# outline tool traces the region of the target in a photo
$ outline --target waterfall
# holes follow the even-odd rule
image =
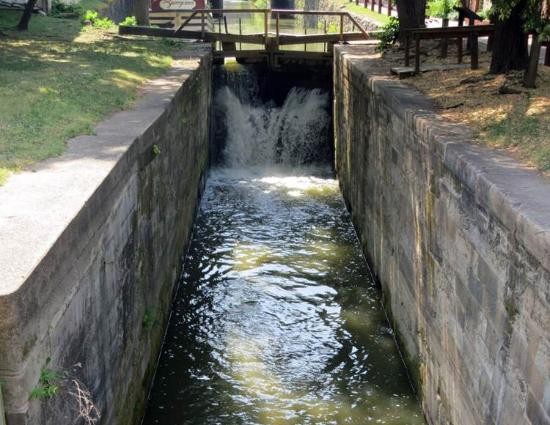
[[[291,88],[282,106],[277,106],[270,102],[252,101],[250,96],[237,95],[241,93],[248,93],[245,87],[241,87],[242,84],[252,84],[249,76],[246,78],[236,79],[237,87],[226,85],[219,89],[215,99],[216,105],[224,122],[226,133],[225,147],[223,152],[224,164],[231,168],[280,164],[292,166],[308,163],[326,161],[329,145],[330,117],[328,110],[329,98],[328,94],[318,89]]]

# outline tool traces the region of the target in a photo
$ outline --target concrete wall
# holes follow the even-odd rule
[[[78,137],[70,141],[65,155],[37,165],[35,170],[14,175],[0,191],[0,377],[3,385],[8,424],[79,424],[74,380],[89,391],[91,399],[101,414],[100,424],[133,424],[141,416],[170,310],[173,294],[187,246],[208,160],[208,121],[210,104],[211,64],[209,53],[196,47],[166,77],[150,82],[134,109],[116,114],[97,126],[94,136]],[[28,401],[32,390],[38,387],[40,374],[45,370],[56,371],[59,390],[54,397]]]
[[[430,102],[414,89],[386,76],[387,70],[380,69],[371,47],[342,46],[335,50],[335,101],[336,165],[343,193],[350,209],[364,249],[382,285],[388,307],[411,368],[421,389],[423,408],[430,424],[476,425],[483,424],[550,424],[550,181],[521,166],[506,156],[471,145],[469,129],[445,122],[436,114]]]

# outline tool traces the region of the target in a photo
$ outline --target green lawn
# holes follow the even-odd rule
[[[347,0],[333,0],[338,4],[344,6],[346,10],[350,12],[368,17],[377,22],[381,25],[383,25],[389,22],[389,18],[387,15],[381,14],[364,7],[363,5],[363,1],[361,0],[357,6],[354,1],[350,2]]]
[[[21,169],[36,161],[61,154],[64,150],[66,140],[77,135],[90,134],[95,123],[114,111],[126,108],[135,100],[139,86],[146,80],[161,75],[171,66],[174,44],[159,40],[143,40],[135,41],[123,40],[116,37],[116,28],[105,30],[82,26],[79,21],[33,15],[28,32],[14,31],[20,12],[2,12],[0,16],[0,185],[13,172]]]

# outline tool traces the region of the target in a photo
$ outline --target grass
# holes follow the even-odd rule
[[[334,0],[338,5],[343,6],[346,10],[355,14],[365,16],[382,25],[389,23],[389,16],[375,12],[363,6],[362,1],[359,2],[359,4],[355,4],[355,2],[350,2],[347,0]]]
[[[526,89],[521,86],[522,72],[496,76],[488,74],[490,56],[485,53],[480,56],[481,69],[477,70],[464,69],[430,72],[406,80],[436,101],[441,107],[441,114],[452,121],[466,124],[474,131],[475,143],[489,147],[503,150],[521,162],[546,174],[550,174],[550,97],[550,68],[540,65],[536,89]],[[428,58],[423,57],[423,63],[443,62],[436,58],[436,51],[431,51]],[[518,94],[500,94],[499,89],[504,86],[518,90]],[[450,51],[448,62],[456,62],[455,51]],[[398,52],[396,61],[402,65],[402,52]]]
[[[77,135],[91,134],[95,124],[112,112],[129,107],[137,96],[139,87],[145,81],[159,76],[171,66],[175,43],[167,43],[160,40],[124,40],[116,37],[116,28],[108,30],[82,26],[78,20],[61,19],[36,15],[32,17],[28,32],[16,32],[14,28],[21,13],[4,11],[0,15],[0,49],[2,56],[0,63],[0,184],[5,181],[12,172],[20,170],[33,162],[61,154],[68,139]],[[98,0],[85,0],[92,3]]]

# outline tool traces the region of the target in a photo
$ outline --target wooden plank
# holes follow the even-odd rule
[[[217,51],[213,52],[213,57],[221,57],[225,58],[226,57],[245,58],[267,57],[269,53],[264,50],[225,50],[223,51]]]
[[[478,25],[474,26],[452,27],[425,28],[421,28],[405,30],[405,31],[412,36],[420,35],[422,39],[427,39],[465,37],[472,35],[482,36],[491,35],[494,33],[494,25]]]
[[[264,44],[265,38],[262,34],[248,34],[244,35],[232,34],[223,34],[212,32],[206,32],[202,33],[202,31],[181,30],[177,31],[172,29],[137,26],[136,26],[119,26],[119,34],[124,35],[138,35],[177,38],[203,40],[207,42],[217,41],[226,42],[239,42],[253,44]]]
[[[344,42],[345,41],[353,41],[364,40],[365,38],[363,34],[359,32],[350,32],[352,33],[332,34],[315,34],[303,35],[283,34],[279,34],[279,45],[289,45],[309,43],[339,42],[342,38]]]

